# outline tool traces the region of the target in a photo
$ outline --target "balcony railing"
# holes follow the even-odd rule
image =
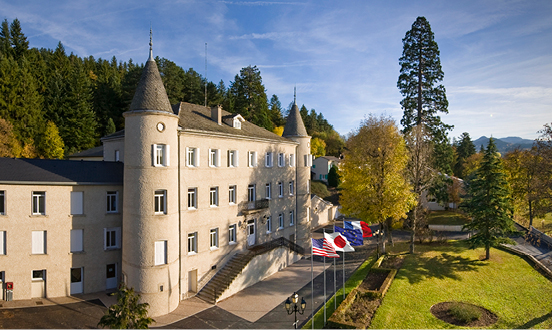
[[[242,211],[244,214],[248,214],[253,213],[269,208],[269,200],[267,199],[264,199],[260,200],[243,202],[241,206]]]

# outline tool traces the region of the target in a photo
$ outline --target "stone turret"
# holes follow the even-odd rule
[[[178,148],[178,117],[173,113],[155,61],[151,53],[151,39],[150,41],[150,56],[145,66],[129,110],[123,114],[125,119],[125,142],[122,265],[123,279],[129,287],[133,287],[141,296],[141,302],[149,303],[149,316],[155,316],[170,313],[178,306],[180,300],[179,267],[178,174],[177,170]]]
[[[294,96],[294,103],[288,116],[286,124],[282,136],[299,143],[296,149],[296,177],[297,195],[296,193],[297,227],[296,242],[308,250],[311,244],[310,239],[310,208],[310,175],[312,163],[312,156],[310,152],[310,144],[311,138],[307,133]]]

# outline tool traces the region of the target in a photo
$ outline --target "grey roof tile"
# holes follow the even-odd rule
[[[170,103],[155,61],[151,59],[147,61],[143,71],[130,107],[130,111],[139,110],[154,110],[165,111],[173,113]]]
[[[90,161],[59,160],[45,159],[5,158],[0,158],[0,182],[5,183],[15,182],[24,183],[62,183],[72,184],[76,183],[83,184],[111,184],[122,185],[124,164],[120,162]]]
[[[291,109],[286,122],[282,136],[286,137],[287,136],[308,136],[307,132],[300,114],[298,106],[294,103]]]
[[[97,147],[91,148],[80,152],[69,155],[68,158],[88,157],[103,157],[103,146],[99,146]]]

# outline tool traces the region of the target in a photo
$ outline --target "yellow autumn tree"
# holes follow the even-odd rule
[[[280,136],[282,136],[284,130],[284,126],[276,126],[273,130],[272,132]]]
[[[62,159],[64,155],[64,142],[60,136],[59,131],[57,127],[54,122],[50,121],[47,124],[46,129],[44,133],[43,142],[42,149],[43,147],[42,153],[45,158],[52,159],[56,158],[58,159]]]
[[[313,138],[311,141],[311,154],[315,156],[316,157],[321,157],[326,155],[326,144],[322,139],[318,138]]]
[[[378,117],[372,115],[364,119],[357,131],[347,140],[343,160],[340,167],[342,194],[340,200],[342,207],[342,213],[361,219],[369,223],[380,223],[388,237],[389,242],[392,242],[391,230],[394,223],[406,218],[406,213],[416,205],[416,197],[407,179],[406,172],[409,157],[405,141],[395,123],[391,118],[383,116]]]

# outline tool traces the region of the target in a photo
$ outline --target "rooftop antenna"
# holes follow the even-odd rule
[[[296,86],[294,86],[294,104],[296,104]]]
[[[205,103],[204,105],[206,108],[207,104],[207,43],[205,43]]]
[[[152,47],[152,31],[151,22],[150,24],[150,37],[149,48],[150,54],[149,52],[149,57],[148,61],[149,61],[153,60]]]

